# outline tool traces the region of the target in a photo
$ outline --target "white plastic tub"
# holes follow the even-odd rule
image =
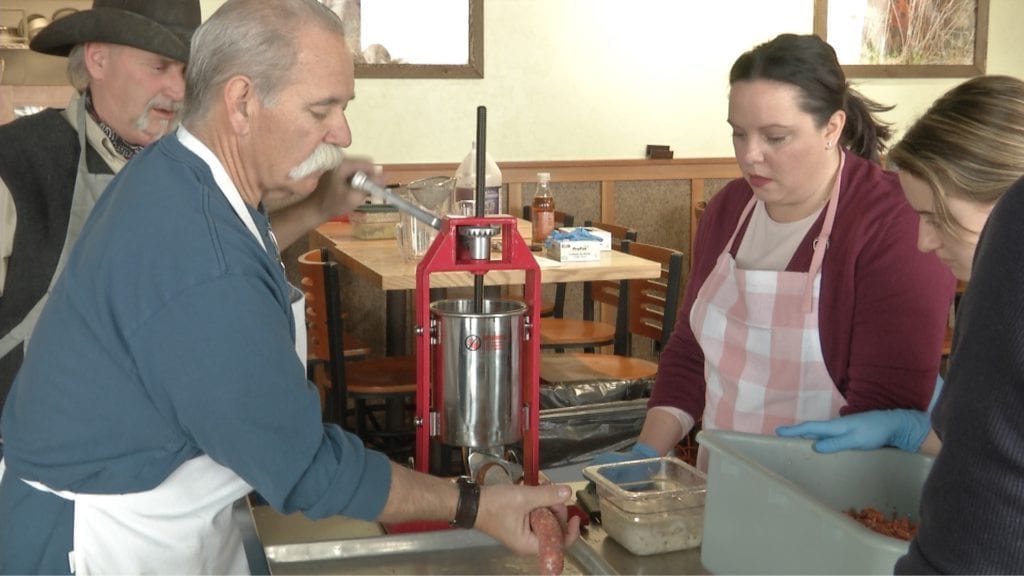
[[[891,574],[896,560],[906,553],[909,543],[873,532],[845,514],[846,510],[873,507],[889,515],[896,513],[917,522],[921,488],[934,459],[893,449],[820,454],[813,451],[811,441],[722,431],[701,431],[696,440],[709,451],[708,487],[706,496],[702,563],[711,573],[864,574]]]

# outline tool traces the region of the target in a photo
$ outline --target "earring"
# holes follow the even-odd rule
[[[825,148],[826,150],[830,150],[832,147],[832,143],[830,140],[828,143],[827,141]]]

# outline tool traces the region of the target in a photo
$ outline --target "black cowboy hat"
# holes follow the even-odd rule
[[[76,12],[54,21],[44,28],[31,40],[30,47],[34,51],[57,56],[67,56],[75,45],[90,42],[105,42],[125,45],[165,56],[183,63],[188,61],[191,36],[201,22],[200,0],[94,0],[92,9]]]

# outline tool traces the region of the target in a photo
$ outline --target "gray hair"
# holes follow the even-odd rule
[[[88,87],[91,82],[91,77],[88,71],[85,61],[84,44],[77,44],[71,50],[68,56],[66,72],[70,83],[78,92],[84,92]]]
[[[288,81],[297,59],[297,40],[304,27],[315,25],[344,37],[342,21],[325,6],[315,0],[228,0],[205,22],[196,30],[191,42],[191,57],[187,68],[185,102],[182,114],[182,123],[187,127],[206,116],[228,79],[242,74],[252,80],[257,96],[263,104],[272,106]]]

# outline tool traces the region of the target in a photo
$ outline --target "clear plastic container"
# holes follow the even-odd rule
[[[706,478],[704,474],[674,456],[649,459],[587,467],[583,471],[583,475],[595,483],[599,500],[602,527],[608,535],[633,554],[642,556],[695,548],[701,545],[703,533],[704,499],[706,490]]]

